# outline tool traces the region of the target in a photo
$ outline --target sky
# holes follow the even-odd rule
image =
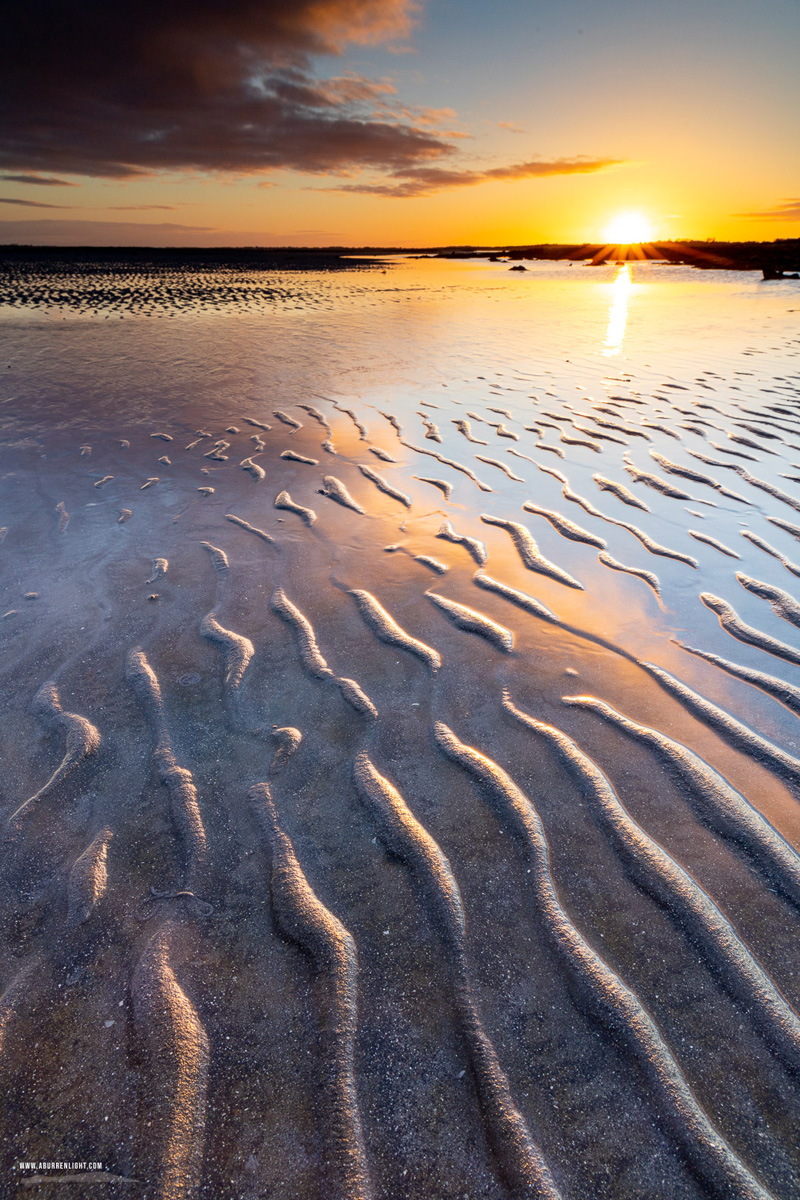
[[[223,246],[274,245],[414,246],[606,241],[622,214],[635,214],[638,236],[769,240],[800,235],[800,4],[793,0],[566,0],[303,0],[30,0],[7,8],[0,48],[0,243]]]

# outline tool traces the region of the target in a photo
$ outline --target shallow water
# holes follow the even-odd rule
[[[800,289],[742,274],[653,265],[596,268],[407,260],[347,272],[199,273],[182,278],[32,275],[0,311],[2,471],[3,882],[0,1041],[6,1181],[21,1160],[100,1161],[113,1176],[104,1194],[155,1197],[606,1197],[797,1196],[800,1039],[797,916],[800,899],[800,651],[797,638],[800,546]]]

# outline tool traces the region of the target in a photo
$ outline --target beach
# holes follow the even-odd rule
[[[31,270],[23,287],[3,291],[0,426],[3,829],[0,1077],[5,1094],[4,1177],[22,1195],[26,1162],[102,1163],[105,1195],[154,1198],[467,1197],[794,1197],[800,1192],[800,982],[797,925],[800,902],[800,602],[800,284],[649,262],[593,268],[541,261],[515,276],[504,263],[395,260],[345,269],[259,272],[252,268]]]

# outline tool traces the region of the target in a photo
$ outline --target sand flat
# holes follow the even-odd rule
[[[109,1193],[167,1198],[589,1197],[610,1200],[800,1195],[800,950],[800,676],[791,471],[800,379],[786,298],[686,268],[635,266],[637,319],[616,349],[603,336],[620,269],[538,264],[521,278],[497,263],[399,262],[380,269],[221,272],[191,265],[168,279],[155,261],[130,289],[125,264],[103,274],[34,264],[0,289],[0,324],[9,353],[0,412],[0,691],[2,698],[0,1069],[6,1112],[4,1158],[103,1162]],[[705,340],[687,343],[685,329],[716,315]],[[511,432],[514,470],[495,469]]]

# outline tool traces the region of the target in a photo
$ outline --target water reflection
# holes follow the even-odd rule
[[[621,266],[613,284],[613,296],[603,353],[606,356],[613,356],[620,353],[625,332],[627,320],[629,299],[632,283],[632,273],[630,264],[626,263]]]

